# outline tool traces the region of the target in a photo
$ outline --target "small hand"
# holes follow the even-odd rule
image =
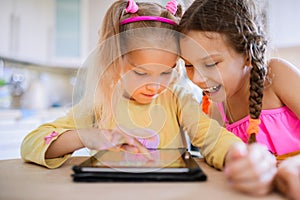
[[[269,193],[272,189],[273,184],[272,184],[274,177],[276,173],[276,160],[274,156],[263,146],[256,143],[248,146],[244,144],[240,143],[233,146],[228,152],[226,157],[225,166],[225,175],[228,180],[230,185],[235,189],[252,195],[259,196]]]
[[[281,162],[278,168],[278,171],[275,178],[275,185],[278,190],[284,194],[290,199],[295,200],[299,200],[300,198],[300,155],[292,157],[291,157]]]
[[[117,129],[111,130],[100,129],[94,128],[89,128],[91,129],[86,129],[78,130],[78,135],[83,145],[88,148],[94,150],[100,150],[116,148],[121,149],[135,153],[140,153],[142,154],[149,159],[153,159],[149,151],[136,139],[135,138],[128,135],[122,131]]]
[[[133,136],[129,135],[122,130],[116,129],[115,129],[111,132],[113,133],[109,136],[113,137],[110,140],[114,147],[116,147],[128,152],[136,154],[141,154],[147,158],[147,159],[152,160],[153,158],[151,154],[145,146],[140,143],[138,139]]]
[[[142,145],[148,149],[157,149],[159,145],[160,141],[160,138],[157,132],[151,129],[147,128],[141,128],[129,129],[122,126],[118,127],[125,133],[137,139]]]

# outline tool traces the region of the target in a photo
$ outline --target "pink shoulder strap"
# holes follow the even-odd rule
[[[219,102],[217,103],[218,109],[220,112],[222,119],[225,123],[225,124],[229,124],[229,122],[226,116],[223,104],[222,102]]]

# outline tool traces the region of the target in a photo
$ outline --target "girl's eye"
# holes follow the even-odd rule
[[[167,71],[160,73],[163,75],[167,75],[171,74],[173,70],[169,70],[171,71]]]
[[[214,63],[210,64],[205,64],[206,67],[213,67],[217,65],[219,63]]]
[[[185,67],[189,69],[194,67],[192,66],[194,65],[189,64],[186,64]]]
[[[144,72],[141,72],[133,70],[133,71],[136,75],[143,76],[144,76],[148,74]]]

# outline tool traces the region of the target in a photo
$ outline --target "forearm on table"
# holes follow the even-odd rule
[[[55,158],[74,152],[74,151],[84,147],[78,135],[76,130],[69,130],[71,131],[67,131],[59,136],[55,141],[53,141],[47,150],[45,156],[46,159]]]

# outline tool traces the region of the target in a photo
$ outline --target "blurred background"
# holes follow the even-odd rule
[[[20,158],[19,147],[25,135],[42,123],[53,120],[67,112],[72,103],[72,93],[74,84],[76,80],[76,73],[84,59],[96,46],[98,38],[98,32],[105,12],[115,0],[0,0],[0,159]],[[300,68],[300,20],[300,0],[267,0],[264,4],[266,19],[266,27],[269,35],[271,47],[271,55],[285,58],[295,65]],[[193,0],[180,0],[183,7],[188,7]],[[152,2],[154,1],[165,5],[168,0],[146,0]]]

